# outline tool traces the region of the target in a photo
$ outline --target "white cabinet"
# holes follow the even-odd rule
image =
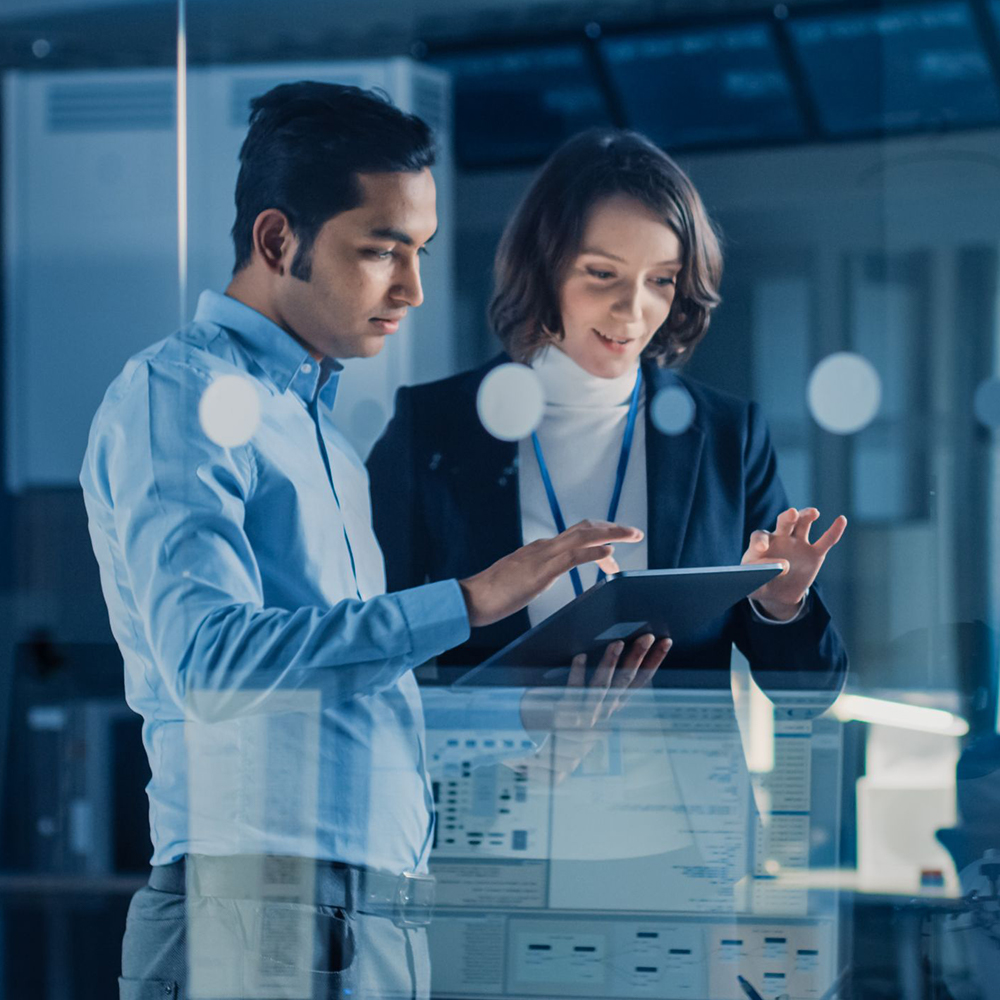
[[[376,62],[244,65],[192,69],[188,75],[187,289],[182,298],[179,282],[176,79],[169,70],[38,73],[8,72],[4,78],[4,202],[6,477],[9,490],[76,484],[91,419],[107,386],[130,355],[166,335],[191,316],[200,290],[226,287],[234,257],[229,233],[235,216],[233,194],[250,98],[283,81],[311,79],[382,88],[403,109],[420,115],[434,128],[438,142],[437,186],[440,232],[424,265],[425,304],[411,314],[377,359],[349,363],[337,398],[336,419],[349,439],[364,455],[389,417],[396,386],[448,374],[453,360],[451,101],[447,77],[434,69],[400,58]]]

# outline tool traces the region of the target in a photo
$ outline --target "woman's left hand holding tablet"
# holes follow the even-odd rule
[[[626,646],[620,641],[609,644],[588,683],[586,677],[586,656],[582,654],[573,658],[566,688],[529,688],[522,697],[521,714],[524,727],[542,737],[550,735],[555,737],[551,765],[559,780],[572,773],[597,742],[607,720],[624,706],[635,691],[649,684],[671,648],[672,640],[647,634],[638,637]]]
[[[774,531],[757,530],[751,534],[748,548],[741,561],[744,565],[757,563],[784,562],[786,570],[750,595],[768,615],[779,620],[788,620],[797,614],[807,591],[814,581],[828,553],[840,540],[847,526],[847,518],[839,515],[816,541],[810,541],[810,528],[821,514],[815,507],[800,509],[790,508],[779,514]]]

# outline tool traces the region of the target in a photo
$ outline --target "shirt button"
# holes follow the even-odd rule
[[[311,373],[312,369],[312,363],[306,362],[301,365],[301,369],[300,369],[303,373],[307,374]]]

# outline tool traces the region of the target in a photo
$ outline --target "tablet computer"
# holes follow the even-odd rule
[[[610,642],[620,640],[626,643],[645,633],[673,638],[676,646],[701,633],[705,625],[722,616],[728,609],[782,572],[782,563],[766,563],[749,565],[632,571],[624,571],[605,578],[457,680],[456,686],[477,685],[516,686],[546,683],[545,676],[553,668],[567,668],[574,654],[586,653],[589,658],[599,657]]]

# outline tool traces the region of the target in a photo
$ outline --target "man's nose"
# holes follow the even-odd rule
[[[424,298],[419,270],[419,260],[415,256],[411,263],[406,266],[397,285],[393,290],[393,297],[412,307],[416,307],[422,304]]]

